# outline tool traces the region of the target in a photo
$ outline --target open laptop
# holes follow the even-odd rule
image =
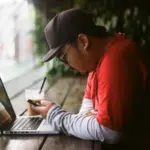
[[[3,83],[1,79],[0,77],[0,130],[2,134],[57,134],[60,132],[54,129],[48,124],[46,120],[39,116],[16,116],[16,115],[13,108],[10,100],[6,91]]]

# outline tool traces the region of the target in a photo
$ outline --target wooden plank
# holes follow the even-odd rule
[[[101,142],[99,141],[94,141],[93,143],[94,147],[93,150],[101,150],[102,148]]]
[[[0,137],[0,150],[38,150],[44,138],[44,136],[39,136],[41,135],[35,136],[16,136],[14,135],[10,137],[8,136],[4,136]]]
[[[44,145],[42,149],[43,150],[93,150],[91,149],[92,147],[92,142],[86,140],[82,140],[74,137],[68,137],[64,135],[61,135],[57,136],[49,136]]]
[[[72,78],[60,78],[53,87],[54,88],[50,88],[48,92],[47,91],[46,99],[50,101],[52,101],[59,105],[63,105],[62,104],[66,97],[68,93],[68,92],[72,86],[73,83],[74,85],[73,81],[74,82]]]
[[[70,150],[91,150],[93,149],[93,145],[92,141],[82,140],[78,138],[71,136],[66,136],[64,134],[60,135],[56,135],[55,137],[49,135],[42,148],[42,150],[52,149],[51,150],[55,149]],[[83,95],[84,87],[85,89],[85,84],[86,80],[83,78],[78,78],[77,80],[76,78],[75,84],[71,90],[67,98],[64,103],[63,108],[68,111],[75,113],[77,113],[81,104],[82,99]]]
[[[78,113],[79,109],[80,109],[83,97],[86,84],[86,79],[84,78],[77,78],[77,79],[74,86],[73,87],[66,100],[65,101],[64,105],[63,106],[64,109],[70,112],[74,113]]]
[[[17,149],[25,150],[29,149],[30,150],[35,150],[40,149],[41,145],[42,145],[46,138],[46,136],[42,136],[38,135],[34,136],[28,135],[24,136],[20,136],[14,135],[16,136],[2,136],[0,137],[0,141],[1,149],[4,150],[19,150]],[[69,79],[65,78],[67,79],[62,79],[58,80],[54,86],[48,90],[47,98],[49,99],[52,98],[54,99],[52,100],[57,102],[57,99],[59,104],[61,104],[62,103],[65,96],[68,91],[69,88],[72,83],[72,79]],[[63,92],[60,93],[62,94],[59,94],[59,97],[55,96],[53,96],[53,94],[55,95],[55,92],[58,91],[62,91],[62,87],[63,87]],[[15,101],[15,103],[14,106],[16,103]]]

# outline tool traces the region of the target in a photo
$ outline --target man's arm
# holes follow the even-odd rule
[[[95,110],[94,109],[91,96],[91,80],[90,82],[92,75],[92,73],[90,73],[87,80],[87,84],[85,89],[84,96],[81,107],[79,113],[80,114],[85,114],[91,111],[91,110]]]
[[[79,114],[84,114],[89,112],[94,109],[93,107],[92,100],[87,98],[84,98],[82,102],[81,109],[80,107]]]
[[[82,139],[91,140],[97,140],[103,142],[104,140],[108,143],[115,143],[118,139],[120,135],[118,132],[113,131],[110,129],[106,128],[98,123],[95,117],[96,116],[87,116],[76,114],[74,114],[67,112],[59,107],[60,106],[53,105],[49,110],[46,119],[47,119],[49,124],[57,130],[61,131],[68,135],[72,135],[78,137]],[[108,135],[109,133],[109,137]]]

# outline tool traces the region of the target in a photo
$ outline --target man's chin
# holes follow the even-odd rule
[[[90,73],[91,72],[95,72],[97,70],[95,69],[89,71],[79,72],[83,75],[86,75]]]
[[[88,72],[81,72],[80,71],[81,75],[88,75],[90,73]]]

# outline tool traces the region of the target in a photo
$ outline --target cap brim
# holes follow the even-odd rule
[[[54,58],[57,54],[59,51],[59,49],[63,46],[59,46],[59,47],[52,49],[49,50],[47,54],[46,54],[42,60],[42,62],[47,62]]]

